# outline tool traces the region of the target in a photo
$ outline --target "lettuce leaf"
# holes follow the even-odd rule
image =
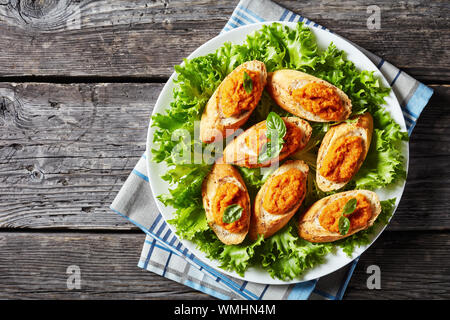
[[[178,235],[185,239],[193,240],[197,234],[205,231],[209,229],[206,218],[204,209],[200,206],[194,204],[187,207],[181,208],[177,211],[177,217],[168,221],[176,227]]]
[[[374,121],[374,130],[371,145],[365,161],[354,179],[356,184],[356,188],[361,189],[369,189],[373,190],[387,186],[398,181],[406,179],[406,172],[404,168],[404,159],[402,155],[400,142],[409,140],[406,132],[402,132],[399,125],[383,110],[379,109],[373,113]]]
[[[261,235],[256,241],[252,242],[247,239],[243,244],[237,245],[226,245],[221,242],[211,230],[200,234],[194,240],[200,250],[204,251],[209,258],[218,260],[221,264],[220,267],[226,270],[235,271],[240,275],[243,276],[251,263],[255,255],[255,249],[261,245],[263,241],[263,237]]]
[[[401,142],[407,140],[407,135],[382,106],[389,91],[372,72],[357,70],[354,64],[346,59],[345,53],[332,44],[324,50],[319,48],[312,32],[300,22],[294,29],[276,23],[265,26],[249,35],[242,45],[225,44],[214,53],[184,61],[182,65],[175,66],[177,77],[172,101],[164,114],[154,114],[152,124],[155,129],[151,160],[165,163],[169,168],[161,177],[173,186],[169,192],[158,197],[166,206],[172,206],[175,210],[174,218],[170,221],[176,228],[178,235],[195,243],[207,256],[220,262],[223,269],[235,271],[242,276],[250,266],[261,266],[273,277],[285,280],[293,279],[323,261],[325,255],[341,247],[349,256],[357,246],[367,244],[374,227],[337,242],[331,243],[313,244],[298,237],[296,223],[298,217],[293,218],[290,223],[273,236],[265,240],[261,238],[254,242],[247,239],[240,245],[224,245],[211,230],[207,223],[201,197],[201,184],[211,168],[210,159],[203,159],[198,163],[191,162],[198,157],[197,148],[204,150],[206,146],[197,140],[184,140],[185,135],[195,136],[194,122],[199,120],[207,102],[222,80],[235,68],[244,62],[256,59],[265,62],[268,72],[286,68],[300,70],[324,79],[342,89],[352,101],[354,115],[369,111],[374,119],[374,133],[367,159],[356,176],[342,191],[350,189],[373,189],[386,187],[405,178],[404,161],[401,150]],[[313,130],[312,138],[305,149],[294,155],[294,159],[304,159],[310,166],[306,198],[298,212],[302,212],[319,199],[334,193],[320,191],[315,182],[315,162],[320,143],[329,128],[337,123],[311,123]],[[282,110],[265,91],[258,105],[243,129],[266,119],[269,112],[273,111],[284,117],[289,114]],[[271,172],[270,170],[238,168],[249,191],[252,200]],[[383,210],[376,222],[386,224],[394,208],[395,199],[382,202]],[[212,157],[221,156],[213,153]]]
[[[334,249],[333,245],[328,243],[322,244],[316,244],[303,240],[297,236],[296,229],[291,223],[271,237],[265,240],[263,246],[259,248],[262,259],[262,265],[272,277],[286,280],[290,280],[296,277],[306,270],[323,261],[324,256]]]

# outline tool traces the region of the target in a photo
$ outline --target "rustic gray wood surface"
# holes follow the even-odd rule
[[[14,1],[0,0],[0,179],[0,298],[56,298],[211,299],[206,295],[136,267],[144,237],[136,227],[110,211],[108,207],[144,150],[148,120],[159,93],[175,65],[200,45],[220,32],[238,1],[55,1]],[[450,298],[450,188],[449,184],[450,168],[450,117],[448,110],[450,99],[450,6],[447,1],[306,1],[278,1],[278,2],[383,57],[433,88],[436,92],[419,120],[410,141],[410,164],[406,188],[399,207],[390,225],[373,246],[363,254],[345,295],[345,299],[389,299]],[[65,270],[71,264],[80,265],[83,275],[82,290],[67,290]],[[368,290],[366,267],[372,264],[380,265],[382,273],[382,290]],[[381,30],[368,30],[366,7],[376,3],[381,9]]]

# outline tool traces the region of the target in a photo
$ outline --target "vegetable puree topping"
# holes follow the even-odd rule
[[[292,153],[296,151],[301,143],[302,137],[302,132],[300,128],[296,125],[290,122],[283,120],[286,126],[286,133],[283,139],[284,141],[283,148],[281,149],[281,153]],[[267,129],[267,125],[264,123],[255,130],[256,134],[250,135],[246,137],[245,142],[248,148],[253,151],[254,155],[258,155],[260,152],[262,147],[268,140],[266,136]]]
[[[301,142],[302,137],[303,137],[301,129],[296,125],[286,121],[284,121],[286,125],[286,134],[283,139],[285,141],[282,149],[281,152],[286,153],[291,153],[297,150]]]
[[[268,187],[263,202],[263,208],[268,212],[274,214],[284,214],[297,204],[305,192],[305,176],[299,169],[292,168],[282,174],[275,176]]]
[[[344,111],[344,109],[341,98],[333,88],[320,83],[313,82],[293,90],[292,97],[301,104],[304,109],[326,120],[336,120],[340,119]]]
[[[219,186],[213,199],[212,206],[212,211],[215,222],[230,232],[235,233],[239,232],[246,227],[246,219],[247,215],[246,208],[247,208],[246,199],[244,192],[236,185],[232,183],[224,183]],[[242,213],[241,218],[231,223],[224,223],[222,220],[224,212],[227,207],[233,204],[237,204],[244,209]]]
[[[223,114],[227,117],[231,117],[238,116],[243,113],[254,108],[260,99],[262,92],[261,84],[259,80],[260,72],[248,70],[244,68],[239,71],[231,75],[223,84],[218,95],[218,104],[221,108]],[[244,83],[244,73],[247,73],[253,83],[252,89],[249,93],[245,90]]]
[[[331,181],[339,183],[349,181],[355,173],[363,156],[364,150],[364,142],[362,138],[358,136],[351,136],[347,137],[338,138],[336,142],[330,147],[324,158],[321,166],[319,170],[320,175]]]
[[[350,221],[350,227],[348,233],[355,229],[365,227],[372,216],[372,211],[371,204],[365,196],[359,194],[355,197],[351,196],[346,197],[342,197],[334,201],[325,207],[319,217],[319,222],[322,227],[331,232],[339,233],[339,228],[338,224],[345,204],[352,198],[356,198],[357,202],[357,206],[354,212],[349,215],[345,215]]]

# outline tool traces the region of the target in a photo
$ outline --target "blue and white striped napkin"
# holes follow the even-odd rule
[[[335,272],[322,278],[292,285],[263,285],[240,280],[226,275],[206,265],[196,257],[180,242],[167,225],[162,216],[158,211],[152,196],[146,169],[147,156],[144,154],[137,164],[114,200],[110,208],[139,227],[147,234],[138,265],[140,267],[193,288],[220,299],[247,299],[251,300],[286,299],[292,300],[307,299],[326,299],[341,300],[359,258],[355,259],[350,265],[346,266]],[[432,94],[433,90],[419,82],[384,60],[363,49],[358,48],[364,53],[375,63],[391,85],[401,105],[409,134],[411,133],[421,112],[428,102]],[[302,21],[307,25],[311,25],[327,30],[327,29],[268,0],[241,0],[237,6],[222,32],[226,32],[232,29],[248,24],[274,20],[295,22]]]

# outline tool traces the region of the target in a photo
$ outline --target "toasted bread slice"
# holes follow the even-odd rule
[[[248,232],[250,221],[251,210],[250,199],[246,186],[239,172],[231,165],[220,163],[215,163],[212,170],[205,179],[202,186],[202,195],[203,205],[205,210],[208,223],[217,236],[223,243],[228,245],[241,243],[245,238]],[[242,215],[243,222],[245,226],[240,232],[231,232],[222,226],[216,223],[213,214],[213,200],[216,194],[219,185],[225,183],[234,183],[244,194],[245,199],[244,204],[245,217]]]
[[[257,141],[261,146],[267,142],[265,126],[266,126],[266,121],[260,122],[251,127],[228,144],[223,153],[223,162],[243,167],[251,168],[260,167],[267,167],[286,158],[290,155],[304,148],[310,139],[312,131],[312,127],[305,120],[295,117],[284,117],[283,120],[295,125],[299,130],[298,147],[288,152],[283,151],[275,158],[261,163],[257,160],[259,155],[255,152],[254,148],[248,145],[249,141]],[[260,134],[259,138],[254,138]]]
[[[374,222],[377,218],[381,211],[381,205],[377,194],[374,192],[366,190],[353,190],[334,194],[321,199],[313,204],[300,218],[298,228],[298,233],[301,238],[311,242],[330,242],[342,239],[352,235],[373,225]],[[340,233],[331,232],[327,229],[323,228],[319,221],[319,216],[322,214],[323,210],[326,206],[342,197],[346,197],[350,196],[355,197],[359,194],[363,195],[370,203],[372,211],[372,215],[365,226],[353,230],[345,235],[341,235]]]
[[[342,121],[349,117],[352,111],[352,106],[351,101],[345,93],[340,89],[326,81],[313,76],[309,74],[294,70],[283,69],[268,74],[267,84],[266,89],[271,96],[278,105],[287,111],[301,118],[316,122]],[[329,119],[324,119],[319,115],[305,109],[300,102],[296,101],[293,97],[292,94],[294,90],[302,87],[310,83],[319,83],[333,89],[341,99],[344,110],[340,117]]]
[[[330,191],[337,190],[345,186],[357,172],[360,168],[366,157],[371,143],[373,128],[373,119],[369,112],[355,118],[356,122],[354,123],[342,123],[331,128],[326,134],[322,142],[318,152],[317,161],[316,179],[318,187],[323,191],[327,192]],[[362,158],[358,161],[356,170],[355,170],[353,175],[347,181],[341,182],[333,182],[324,177],[319,173],[323,163],[323,161],[334,142],[341,137],[349,137],[351,136],[360,136],[363,140],[363,146],[364,148]]]
[[[200,125],[200,140],[205,143],[209,143],[220,140],[232,134],[247,121],[260,99],[267,80],[267,71],[264,63],[256,60],[243,63],[231,72],[222,82],[212,95],[207,104],[202,115]],[[253,108],[250,109],[237,116],[227,117],[223,114],[220,99],[224,85],[235,73],[239,72],[244,68],[251,71],[258,71],[260,76],[259,79],[260,83],[258,92],[254,92],[254,97]]]
[[[252,215],[249,234],[250,238],[254,240],[258,238],[258,235],[263,235],[265,239],[271,236],[286,225],[301,205],[305,197],[306,191],[306,186],[309,169],[308,165],[303,160],[288,160],[274,172],[272,174],[260,189],[255,199]],[[295,204],[284,212],[273,214],[269,212],[265,209],[263,204],[265,196],[269,189],[274,178],[293,168],[298,169],[302,174],[303,177],[301,182],[304,188],[304,192],[296,200]]]

